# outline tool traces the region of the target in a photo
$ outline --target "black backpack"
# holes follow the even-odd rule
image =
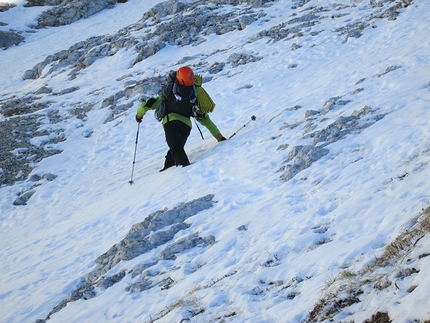
[[[172,94],[169,96],[167,113],[176,113],[183,116],[188,117],[193,116],[193,107],[198,105],[197,98],[197,91],[195,86],[184,86],[178,83],[179,82],[174,82],[172,90]]]

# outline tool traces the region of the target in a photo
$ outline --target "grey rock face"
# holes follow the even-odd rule
[[[17,45],[22,42],[24,41],[24,37],[23,37],[19,34],[15,32],[9,31],[0,31],[0,48],[6,49],[12,46]]]
[[[228,58],[233,67],[236,67],[240,65],[246,65],[247,63],[254,62],[258,61],[262,59],[262,57],[256,57],[252,55],[241,53],[234,53]]]
[[[42,6],[56,6],[61,4],[65,0],[27,0],[27,2],[25,5],[25,7]]]
[[[253,1],[249,2],[250,9],[237,18],[236,8],[224,14],[212,13],[213,9],[220,8],[226,4],[235,6],[247,2],[238,0],[232,1],[221,0],[209,4],[205,1],[198,1],[194,3],[184,3],[174,0],[170,0],[157,5],[143,15],[139,22],[121,30],[116,34],[89,38],[85,41],[76,44],[68,49],[49,56],[43,61],[24,73],[23,78],[27,80],[40,78],[45,67],[52,64],[51,69],[45,74],[47,75],[70,66],[73,70],[70,74],[76,75],[81,70],[91,65],[97,60],[107,56],[112,56],[120,49],[132,49],[137,53],[130,67],[155,54],[165,47],[166,43],[177,46],[196,45],[204,41],[204,36],[211,34],[222,34],[236,30],[241,30],[251,23],[261,14],[254,9],[265,5],[271,1]],[[39,25],[45,26],[62,24],[71,19],[65,19],[63,15],[72,15],[60,5],[59,12],[44,13],[39,20]],[[145,28],[149,29],[142,39],[135,39],[134,33]],[[173,19],[168,20],[162,19],[173,14]],[[102,3],[115,2],[106,0]],[[69,8],[74,2],[66,7]],[[77,13],[74,17],[82,14]]]
[[[121,260],[130,260],[148,251],[166,243],[174,237],[176,233],[189,227],[184,221],[189,217],[193,216],[199,212],[212,206],[213,195],[208,195],[197,200],[182,204],[172,210],[158,211],[149,215],[143,222],[133,225],[126,237],[119,243],[115,245],[105,253],[97,258],[95,262],[100,265],[95,271],[102,274],[110,270]],[[91,282],[96,275],[92,273],[87,277],[87,281]]]
[[[40,88],[38,88],[40,89],[36,91],[36,94],[45,94],[52,93],[52,89],[45,86]]]
[[[280,178],[284,181],[287,181],[291,179],[301,171],[309,167],[315,162],[329,153],[329,149],[324,148],[335,142],[343,139],[350,134],[358,133],[363,129],[372,125],[383,118],[385,115],[377,115],[370,107],[366,106],[358,111],[354,111],[351,116],[346,117],[340,116],[333,122],[324,128],[319,130],[314,131],[304,135],[302,139],[312,139],[309,145],[294,146],[285,161],[286,165],[281,167],[279,171],[283,173]],[[312,129],[317,126],[313,123],[317,121],[314,117],[320,117],[328,113],[336,106],[341,106],[349,103],[349,100],[341,100],[341,97],[335,97],[327,100],[321,112],[312,110],[306,110],[305,117],[308,122],[305,128]]]
[[[4,12],[12,8],[16,7],[16,4],[8,3],[0,3],[0,12]]]
[[[68,299],[61,301],[47,316],[44,320],[38,320],[42,322],[47,320],[55,313],[66,307],[68,303],[81,299],[87,300],[96,297],[101,292],[119,282],[127,275],[134,277],[141,275],[141,279],[131,285],[126,287],[126,291],[138,292],[158,286],[166,290],[174,281],[170,278],[164,278],[158,281],[156,275],[149,275],[145,270],[155,265],[162,260],[174,260],[177,254],[185,250],[198,247],[203,248],[215,242],[215,236],[201,237],[196,233],[191,234],[172,243],[168,244],[179,231],[189,228],[189,224],[183,223],[186,219],[213,206],[213,193],[189,202],[181,204],[170,210],[163,210],[152,213],[143,221],[133,225],[124,239],[94,261],[99,264],[97,268],[86,275],[77,289],[72,292]],[[104,275],[121,260],[131,260],[159,246],[164,246],[162,251],[154,261],[139,264],[131,271],[127,272],[123,270],[111,276]]]
[[[308,146],[295,146],[290,154],[284,162],[293,162],[289,164],[280,169],[285,173],[281,177],[282,180],[287,181],[294,177],[298,173],[307,168],[316,161],[329,153],[329,150],[321,147],[315,147],[310,145]]]
[[[21,195],[14,201],[13,205],[26,205],[27,203],[27,202],[35,192],[36,191],[27,191]]]
[[[36,182],[29,189],[25,191],[18,194],[18,198],[12,204],[18,206],[27,205],[28,200],[32,197],[35,192],[35,188],[40,185],[45,180],[49,181],[53,181],[57,176],[52,174],[46,174],[42,176],[37,175],[33,175],[30,179],[31,182]]]
[[[7,170],[0,173],[0,185],[11,185],[17,181],[26,179],[32,169],[31,165],[40,161],[45,158],[62,152],[58,150],[50,150],[46,149],[42,146],[34,146],[30,141],[33,137],[46,135],[46,132],[38,131],[40,124],[38,118],[31,116],[8,118],[0,123],[0,153],[2,157],[0,160],[0,169]],[[15,205],[24,205],[33,194],[20,195],[20,198],[16,201]],[[62,140],[59,133],[58,141]],[[49,143],[55,143],[55,139]]]
[[[88,0],[63,1],[59,3],[55,1],[46,1],[53,5],[58,6],[42,13],[38,20],[37,28],[61,26],[70,24],[80,19],[88,17],[108,8],[112,8],[116,4],[117,0],[100,0],[96,1]],[[39,3],[43,1],[36,1],[32,4]]]

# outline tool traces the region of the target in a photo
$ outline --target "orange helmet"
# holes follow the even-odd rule
[[[181,85],[187,86],[191,86],[194,85],[195,79],[193,70],[189,67],[188,66],[184,66],[184,67],[179,68],[176,74],[176,77],[178,81]]]

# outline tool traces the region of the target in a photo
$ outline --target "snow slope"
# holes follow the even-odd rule
[[[23,73],[49,55],[88,37],[112,32],[135,22],[158,1],[129,1],[125,4],[65,27],[40,30],[26,38],[26,42],[0,53],[2,99],[35,91],[45,82],[56,89],[78,85],[80,90],[57,100],[52,109],[81,101],[102,99],[87,94],[96,89],[106,97],[124,86],[120,76],[156,75],[178,67],[180,58],[192,56],[188,63],[199,72],[199,63],[227,62],[231,54],[238,52],[258,56],[260,60],[235,67],[229,65],[204,86],[218,104],[211,118],[226,137],[240,130],[231,140],[219,143],[204,129],[205,141],[194,128],[186,147],[192,165],[159,173],[166,150],[163,130],[149,112],[140,125],[133,185],[129,185],[137,128],[134,117],[139,97],[132,98],[133,107],[111,122],[104,123],[110,112],[94,107],[85,120],[70,118],[57,125],[46,124],[47,128],[61,127],[66,140],[55,145],[62,153],[45,159],[36,166],[32,174],[56,174],[55,180],[41,182],[25,207],[12,205],[17,193],[27,190],[33,183],[26,181],[1,187],[1,225],[0,306],[3,310],[0,322],[29,322],[44,318],[63,300],[81,285],[84,276],[97,268],[96,259],[124,238],[134,224],[141,222],[152,213],[213,194],[213,206],[198,212],[184,221],[188,225],[170,240],[131,260],[120,262],[105,275],[109,277],[124,271],[125,277],[109,288],[97,287],[95,298],[76,300],[51,316],[49,322],[305,322],[322,298],[338,294],[341,301],[331,316],[335,322],[363,322],[378,312],[388,314],[392,322],[423,322],[430,319],[429,269],[430,235],[425,233],[413,239],[414,248],[370,274],[364,273],[383,253],[386,247],[419,219],[429,205],[430,145],[430,77],[430,2],[417,0],[401,10],[396,20],[375,19],[359,38],[346,37],[335,30],[347,22],[354,23],[373,10],[368,0],[358,2],[343,0],[344,9],[336,9],[330,0],[310,1],[303,7],[294,10],[292,1],[278,1],[263,9],[268,14],[240,31],[207,36],[207,41],[196,46],[167,46],[155,55],[130,68],[130,52],[125,51],[93,63],[77,80],[69,81],[60,74],[44,80],[22,80]],[[338,15],[320,21],[319,34],[270,41],[266,38],[249,42],[257,33],[287,20],[311,6],[334,8],[320,15]],[[338,120],[359,115],[345,126],[344,131],[313,146],[326,149],[327,153],[290,179],[281,179],[290,165],[299,161],[291,155],[295,147],[307,146]],[[215,242],[180,251],[168,260],[160,256],[168,245],[194,235],[204,238],[213,237]],[[139,292],[125,291],[128,287],[144,279],[153,287]],[[131,275],[141,264],[154,264],[138,275]],[[0,21],[20,10],[19,6],[1,14]],[[321,321],[331,318],[327,313],[317,318]],[[45,138],[35,138],[33,143],[38,144]],[[258,118],[248,123],[253,114]],[[302,46],[293,51],[293,44]]]

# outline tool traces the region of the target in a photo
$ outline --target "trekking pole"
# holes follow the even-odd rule
[[[131,180],[129,181],[130,185],[133,184],[133,178],[135,163],[136,154],[137,150],[138,139],[140,126],[140,122],[139,121],[138,126],[136,136],[135,146],[133,162],[131,177]]]
[[[204,137],[202,132],[195,119],[194,120],[194,121],[199,131],[202,138],[203,141],[204,139]]]
[[[229,137],[228,139],[230,139],[234,136],[241,130],[249,123],[252,121],[255,121],[256,119],[256,118],[253,114],[251,117],[251,120],[250,120],[245,124],[238,130]]]

